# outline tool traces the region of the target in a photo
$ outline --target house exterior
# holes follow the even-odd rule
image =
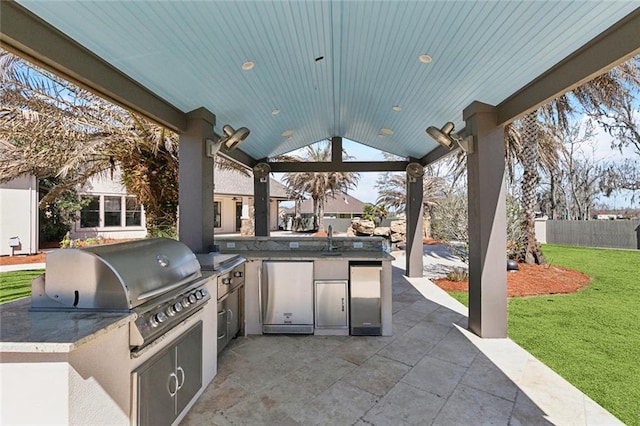
[[[364,211],[364,207],[367,203],[361,201],[348,194],[341,194],[334,197],[330,197],[325,200],[324,217],[329,218],[347,218],[349,219],[362,216]],[[299,204],[299,213],[302,215],[313,215],[313,199],[307,199]]]
[[[0,215],[1,219],[0,232],[0,255],[34,254],[38,252],[38,185],[36,177],[31,175],[26,175],[0,185]]]
[[[146,236],[146,228],[144,208],[134,196],[129,195],[124,187],[120,182],[120,170],[115,170],[113,174],[106,174],[92,177],[80,193],[85,198],[90,198],[89,203],[81,211],[78,219],[71,228],[70,239],[104,238],[111,239],[131,239],[142,238]]]
[[[341,219],[351,219],[363,216],[365,203],[345,193],[335,197],[330,197],[325,200],[324,218]],[[294,218],[299,215],[300,219],[300,230],[310,230],[313,226],[313,199],[307,199],[295,206],[290,208],[284,209],[281,218],[280,228],[288,230],[291,230]],[[346,221],[344,227],[348,226]]]
[[[253,176],[244,174],[238,171],[222,169],[217,167],[214,171],[214,234],[224,234],[241,232],[243,221],[252,221],[254,216],[254,199]],[[270,230],[277,230],[279,226],[279,219],[281,210],[279,206],[280,202],[288,200],[285,186],[274,179],[269,179],[269,194]]]
[[[79,194],[91,201],[79,212],[78,219],[72,226],[70,233],[70,239],[102,238],[107,239],[129,239],[144,238],[147,234],[144,208],[135,197],[129,194],[120,182],[120,174],[117,169],[113,175],[109,174],[92,177]],[[0,224],[0,255],[34,254],[39,251],[38,184],[36,176],[24,176],[0,185],[0,211],[2,220]],[[220,169],[214,170],[215,193],[214,198],[215,234],[240,233],[243,221],[252,224],[254,204],[253,199],[253,177],[239,172]],[[279,202],[287,199],[286,188],[276,180],[270,179],[270,202],[271,230],[278,230]]]

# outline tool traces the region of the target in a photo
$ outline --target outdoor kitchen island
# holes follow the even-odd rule
[[[59,250],[47,256],[46,276],[37,277],[32,284],[32,297],[4,304],[0,308],[0,424],[53,424],[168,425],[181,420],[217,372],[217,320],[215,271],[202,276],[197,258],[186,246],[174,240],[146,239],[139,241],[92,248]]]
[[[333,238],[309,237],[219,237],[215,240],[221,252],[238,254],[247,259],[245,270],[245,334],[288,333],[290,329],[294,333],[333,335],[392,335],[392,270],[391,261],[395,259],[385,250],[386,242],[383,237],[337,237]],[[295,275],[287,272],[287,267],[308,263],[306,283],[312,284],[311,296],[303,295],[304,299],[313,298],[311,310],[313,317],[310,325],[308,320],[301,326],[296,326],[294,314],[286,306],[281,309],[269,304],[270,295],[264,282],[269,280],[268,273],[270,266],[282,266],[282,278],[290,287]],[[271,313],[271,317],[284,317],[280,325],[270,326],[265,316]],[[283,299],[293,299],[292,290],[296,290],[294,286],[279,291]],[[361,271],[366,273],[371,270],[362,286],[358,287],[356,282]],[[367,319],[372,315],[378,318],[378,324]],[[292,320],[293,324],[288,324],[288,319]]]

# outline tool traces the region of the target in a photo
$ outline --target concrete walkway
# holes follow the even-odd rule
[[[219,358],[217,375],[183,421],[184,425],[425,425],[473,425],[486,424],[509,425],[615,425],[621,422],[509,339],[481,339],[466,330],[467,309],[425,278],[408,278],[404,276],[405,255],[396,253],[393,274],[393,337],[363,337],[291,336],[279,335],[242,337],[235,339]]]
[[[41,263],[30,263],[11,265],[0,265],[0,272],[8,272],[24,270],[30,270],[45,269],[45,262]]]

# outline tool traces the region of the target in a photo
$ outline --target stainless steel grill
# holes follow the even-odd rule
[[[200,309],[211,298],[205,284],[211,278],[202,276],[197,258],[185,244],[164,237],[77,249],[69,249],[53,251],[47,255],[46,268],[44,280],[33,280],[31,307],[32,311],[46,311],[131,312],[137,314],[131,328],[130,343],[131,349],[140,349]]]

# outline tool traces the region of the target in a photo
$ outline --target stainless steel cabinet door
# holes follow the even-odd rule
[[[177,355],[176,370],[176,374],[178,382],[177,403],[176,415],[181,413],[202,386],[202,322],[194,328],[181,340],[176,349]]]
[[[148,366],[150,367],[139,373],[138,380],[138,424],[141,426],[147,426],[170,425],[176,416],[175,397],[178,385],[174,375],[176,362],[176,351],[172,349]]]
[[[347,280],[319,281],[315,281],[315,328],[346,328],[348,324]]]
[[[263,289],[262,296],[264,305],[263,316],[263,324],[304,324],[313,325],[313,262],[273,262],[269,261],[263,263]]]

